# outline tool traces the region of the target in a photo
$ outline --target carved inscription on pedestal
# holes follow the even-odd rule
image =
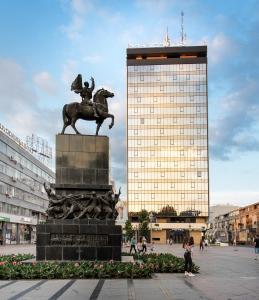
[[[50,239],[50,245],[54,245],[73,246],[87,246],[91,247],[108,246],[108,235],[103,235],[79,234],[51,234]]]

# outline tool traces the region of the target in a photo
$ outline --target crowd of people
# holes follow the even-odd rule
[[[139,238],[141,239],[137,242],[136,238],[133,236],[130,241],[130,255],[134,249],[135,254],[136,253],[146,253],[147,251],[147,241],[145,237]],[[153,243],[151,243],[150,246],[150,251],[153,251],[154,249]]]

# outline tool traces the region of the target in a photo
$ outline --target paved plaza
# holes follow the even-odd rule
[[[137,299],[141,300],[186,299],[212,299],[219,300],[223,299],[230,300],[240,299],[244,300],[253,299],[259,299],[259,261],[254,260],[254,255],[253,248],[243,247],[237,247],[237,251],[234,251],[232,247],[216,247],[209,247],[207,251],[200,252],[196,246],[194,256],[194,260],[201,268],[200,273],[192,278],[187,278],[182,274],[155,274],[152,279],[138,280],[127,279],[115,280],[38,280],[0,281],[0,299],[34,299],[64,299],[68,300],[91,299],[128,299],[132,300]],[[23,246],[12,246],[0,247],[0,254],[21,253],[35,253],[35,245],[25,245]],[[175,245],[171,246],[167,245],[155,246],[155,251],[160,252],[169,252],[176,255],[182,255],[183,251],[180,245]]]

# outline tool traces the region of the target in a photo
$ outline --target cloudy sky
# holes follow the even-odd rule
[[[22,139],[33,132],[45,138],[54,146],[55,134],[62,130],[61,111],[64,104],[74,100],[81,100],[70,89],[71,82],[79,72],[83,75],[83,79],[88,80],[92,75],[95,79],[97,87],[104,87],[115,92],[115,97],[110,100],[110,111],[115,114],[115,126],[109,133],[107,120],[99,133],[109,135],[111,139],[111,156],[112,174],[118,186],[122,186],[124,196],[126,192],[125,178],[126,174],[125,145],[126,129],[126,66],[125,61],[126,49],[129,44],[143,44],[162,43],[167,25],[172,44],[178,44],[180,36],[180,16],[182,9],[185,14],[185,30],[187,34],[187,45],[198,45],[206,43],[208,47],[209,75],[210,181],[211,204],[226,203],[245,205],[259,200],[259,67],[259,1],[247,0],[210,1],[200,0],[135,0],[129,1],[89,0],[1,0],[0,6],[0,121]],[[89,134],[94,133],[94,127],[90,123],[79,121],[78,127],[81,132]]]

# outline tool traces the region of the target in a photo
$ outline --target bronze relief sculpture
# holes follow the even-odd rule
[[[80,95],[82,99],[81,103],[75,102],[68,104],[64,105],[63,110],[63,128],[61,134],[64,134],[66,127],[71,125],[77,134],[80,134],[75,126],[76,120],[81,119],[91,121],[95,121],[97,125],[96,130],[96,135],[98,135],[101,126],[106,118],[111,118],[111,122],[109,126],[109,130],[113,127],[114,123],[114,115],[109,113],[107,98],[111,98],[114,97],[114,94],[103,88],[96,91],[94,95],[92,101],[92,95],[95,87],[95,83],[93,78],[91,76],[91,87],[88,82],[84,82],[84,88],[82,82],[82,77],[80,73],[76,78],[72,83],[71,90]]]

